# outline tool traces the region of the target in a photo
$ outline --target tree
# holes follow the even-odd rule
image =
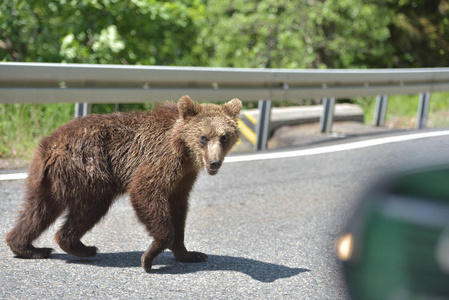
[[[345,0],[264,0],[256,1],[235,0],[231,1],[209,1],[207,7],[207,20],[208,24],[205,28],[206,44],[210,54],[210,64],[218,66],[245,67],[311,68],[370,68],[447,66],[449,62],[449,3],[445,0],[383,0],[379,1]]]
[[[205,46],[210,52],[211,60],[210,64],[216,66],[245,67],[257,67],[274,68],[278,67],[297,68],[312,67],[315,53],[310,47],[309,34],[312,29],[307,17],[308,12],[306,1],[297,2],[270,0],[255,1],[235,0],[233,1],[209,1],[207,7],[207,25],[203,33],[206,37]]]
[[[341,0],[329,0],[318,3],[319,10],[315,14],[315,22],[317,25],[315,32],[321,37],[317,42],[315,47],[318,62],[325,65],[330,68],[368,68],[393,67],[391,56],[393,49],[387,42],[390,37],[389,26],[391,22],[391,18],[386,7],[377,1]]]
[[[208,0],[181,0],[173,1],[151,0],[3,0],[0,4],[0,61],[26,61],[178,65],[285,68],[350,68],[447,66],[449,62],[449,5],[447,0],[273,0],[234,0],[230,1]]]
[[[389,27],[391,34],[389,41],[394,51],[392,58],[394,66],[401,67],[449,67],[449,2],[445,0],[403,0],[399,1],[389,0],[385,3],[389,9],[392,21]]]
[[[196,37],[204,19],[205,6],[200,0],[187,0],[170,2],[155,0],[83,0],[77,1],[55,0],[4,0],[0,5],[0,59],[4,61],[35,61],[58,62],[145,64],[174,65],[191,65],[200,64],[201,55],[197,55],[193,48],[197,46]]]
[[[206,27],[213,65],[243,67],[309,68],[336,67],[341,68],[360,67],[389,66],[388,59],[392,51],[390,46],[385,47],[385,41],[390,37],[388,27],[390,20],[387,8],[370,1],[350,0],[329,0],[325,1],[311,0],[268,0],[254,1],[237,0],[229,2],[213,1],[208,4],[208,23]]]

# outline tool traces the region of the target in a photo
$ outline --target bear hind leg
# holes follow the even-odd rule
[[[144,253],[141,258],[141,264],[144,269],[146,272],[150,272],[154,259],[161,253],[170,246],[169,245],[165,239],[159,240],[161,239],[154,238],[153,242],[151,243],[149,247]]]
[[[55,239],[61,249],[71,255],[79,257],[91,257],[96,256],[97,252],[97,248],[93,246],[85,246],[80,240],[83,234],[89,230],[87,230],[83,233],[81,233],[77,230],[73,230],[69,229],[70,225],[65,225],[55,234]]]
[[[16,256],[20,258],[39,259],[43,259],[49,257],[53,249],[49,248],[37,248],[32,245],[32,242],[40,236],[42,232],[46,230],[55,220],[62,213],[63,209],[54,202],[49,195],[36,193],[29,191],[26,201],[25,207],[20,213],[18,221],[16,225],[6,236],[6,242]]]
[[[55,234],[55,239],[61,249],[69,254],[79,257],[91,257],[96,256],[98,249],[93,246],[87,246],[80,241],[82,237],[86,233],[106,214],[113,200],[113,196],[107,197],[97,197],[99,198],[91,197],[96,200],[85,199],[81,202],[78,202],[80,205],[69,208],[65,222],[59,231]],[[88,203],[97,205],[85,205]]]

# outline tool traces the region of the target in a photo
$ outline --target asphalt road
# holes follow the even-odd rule
[[[340,265],[335,254],[334,245],[354,207],[360,194],[377,179],[387,173],[427,162],[449,162],[449,135],[439,137],[418,139],[341,151],[287,158],[228,163],[224,165],[217,176],[201,175],[192,195],[186,234],[186,245],[191,250],[203,251],[209,255],[208,262],[193,264],[176,262],[168,250],[155,259],[154,271],[147,275],[140,266],[140,256],[151,241],[142,226],[138,223],[126,198],[118,200],[105,219],[83,238],[84,243],[98,247],[101,253],[93,259],[79,259],[65,254],[52,239],[59,224],[54,225],[37,241],[37,245],[56,248],[52,258],[47,260],[26,260],[15,258],[2,238],[0,245],[0,299],[247,299],[349,299],[341,274]],[[23,194],[23,180],[0,181],[0,236],[4,237],[12,226]],[[343,139],[342,143],[352,142]]]

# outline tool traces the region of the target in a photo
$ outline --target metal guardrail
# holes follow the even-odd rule
[[[276,100],[325,99],[321,128],[324,133],[331,130],[333,107],[336,99],[353,98],[353,97],[401,94],[422,94],[420,102],[418,127],[422,128],[425,124],[426,113],[431,92],[449,91],[449,68],[342,70],[251,69],[231,68],[181,67],[108,65],[61,64],[46,63],[0,63],[0,103],[42,103],[67,102],[98,103],[153,102],[170,99],[177,99],[182,95],[187,94],[197,101],[226,101],[236,97],[245,101]],[[376,124],[381,126],[384,118],[387,97],[378,97],[378,110],[376,110]],[[264,132],[263,128],[258,128],[258,139],[266,141],[268,132]],[[265,109],[265,114],[260,114],[260,118],[268,120],[269,109]],[[84,113],[88,112],[88,104],[77,108]],[[260,149],[264,148],[264,142],[258,142]],[[266,122],[261,122],[263,127],[267,127]],[[262,102],[260,107],[267,107]]]

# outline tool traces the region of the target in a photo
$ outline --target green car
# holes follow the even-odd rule
[[[350,223],[348,232],[341,237],[337,245],[338,256],[343,262],[347,285],[353,299],[371,299],[376,300],[395,299],[449,299],[449,166],[422,169],[392,177],[377,185],[363,197],[360,206]]]

